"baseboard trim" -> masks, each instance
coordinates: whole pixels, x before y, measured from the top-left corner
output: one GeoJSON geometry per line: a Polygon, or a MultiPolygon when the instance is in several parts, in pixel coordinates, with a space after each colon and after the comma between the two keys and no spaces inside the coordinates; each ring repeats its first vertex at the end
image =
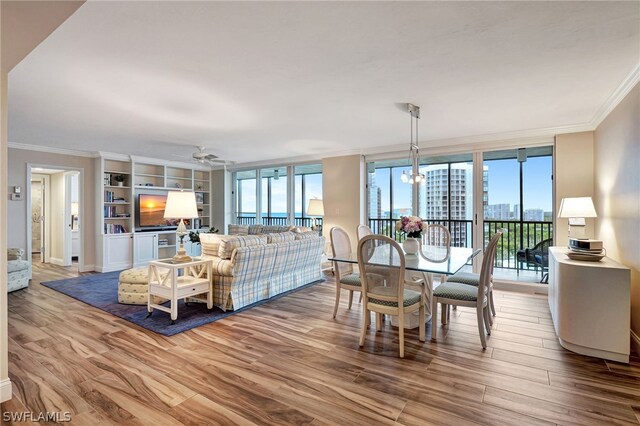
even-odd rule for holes
{"type": "Polygon", "coordinates": [[[631,340],[631,351],[636,353],[636,355],[640,355],[640,336],[637,334],[632,330],[630,330],[631,340]]]}
{"type": "Polygon", "coordinates": [[[546,284],[532,283],[502,280],[497,280],[497,278],[494,282],[494,288],[497,290],[503,290],[523,293],[532,294],[548,294],[548,285],[546,284]]]}
{"type": "Polygon", "coordinates": [[[95,265],[85,265],[81,268],[79,268],[79,272],[93,272],[96,270],[95,265]]]}
{"type": "Polygon", "coordinates": [[[9,378],[1,380],[0,381],[0,402],[4,402],[10,400],[12,397],[12,386],[11,382],[9,378]]]}
{"type": "Polygon", "coordinates": [[[49,260],[49,262],[55,265],[60,266],[64,266],[64,264],[63,260],[58,258],[50,257],[49,260]]]}

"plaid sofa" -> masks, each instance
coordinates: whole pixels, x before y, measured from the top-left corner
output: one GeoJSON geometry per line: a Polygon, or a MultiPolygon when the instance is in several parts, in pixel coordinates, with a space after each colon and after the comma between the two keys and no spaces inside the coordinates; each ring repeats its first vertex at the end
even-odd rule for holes
{"type": "MultiPolygon", "coordinates": [[[[235,310],[282,293],[322,279],[320,264],[325,241],[323,237],[296,239],[292,241],[269,243],[251,236],[238,236],[242,241],[236,244],[229,260],[214,254],[215,244],[220,244],[220,237],[211,236],[211,242],[202,240],[204,256],[210,258],[213,263],[214,304],[224,310],[235,310]]],[[[222,254],[227,251],[223,249],[218,252],[222,254]]]]}

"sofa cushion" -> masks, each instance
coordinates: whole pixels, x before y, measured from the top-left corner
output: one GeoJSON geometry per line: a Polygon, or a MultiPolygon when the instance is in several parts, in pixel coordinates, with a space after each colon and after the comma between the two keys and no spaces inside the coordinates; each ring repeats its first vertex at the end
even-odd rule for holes
{"type": "Polygon", "coordinates": [[[262,234],[263,232],[263,225],[259,224],[252,224],[254,225],[249,225],[248,230],[248,234],[251,235],[255,235],[262,234]]]}
{"type": "Polygon", "coordinates": [[[218,256],[219,248],[220,243],[225,240],[234,237],[229,235],[220,235],[214,234],[204,233],[200,235],[200,242],[202,250],[202,255],[213,256],[218,256]]]}
{"type": "Polygon", "coordinates": [[[267,237],[264,235],[235,235],[237,236],[232,236],[227,239],[222,240],[219,245],[218,256],[222,259],[231,259],[234,249],[241,247],[250,247],[260,245],[267,245],[267,237]]]}
{"type": "Polygon", "coordinates": [[[293,231],[296,233],[300,233],[315,232],[311,227],[297,226],[299,227],[295,227],[293,231]]]}
{"type": "Polygon", "coordinates": [[[315,239],[317,239],[320,237],[318,233],[316,232],[304,232],[306,233],[301,233],[295,234],[295,240],[315,239]]]}
{"type": "Polygon", "coordinates": [[[289,225],[266,225],[262,227],[262,234],[278,233],[290,231],[293,228],[289,225]]]}
{"type": "Polygon", "coordinates": [[[231,235],[248,235],[249,229],[249,225],[228,224],[228,234],[231,235]]]}
{"type": "Polygon", "coordinates": [[[24,270],[28,270],[29,268],[29,262],[22,260],[12,260],[8,262],[7,263],[7,273],[11,273],[24,270]]]}
{"type": "Polygon", "coordinates": [[[268,243],[279,243],[293,241],[295,240],[295,234],[292,232],[283,232],[281,233],[276,233],[266,234],[268,243]]]}

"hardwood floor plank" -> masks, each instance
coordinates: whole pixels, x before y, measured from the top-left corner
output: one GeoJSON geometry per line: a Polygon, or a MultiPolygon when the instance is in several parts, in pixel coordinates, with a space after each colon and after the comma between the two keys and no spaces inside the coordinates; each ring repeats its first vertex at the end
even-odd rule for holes
{"type": "Polygon", "coordinates": [[[250,426],[259,424],[250,421],[221,405],[212,401],[204,396],[198,394],[170,409],[167,414],[171,416],[187,426],[250,426]]]}
{"type": "Polygon", "coordinates": [[[74,277],[73,269],[38,263],[29,288],[9,294],[10,376],[14,385],[14,400],[1,405],[3,412],[71,411],[73,424],[90,425],[312,424],[316,425],[429,424],[505,424],[637,424],[640,411],[640,359],[634,357],[629,365],[610,363],[566,351],[557,343],[545,296],[495,291],[498,314],[485,351],[480,344],[474,311],[463,307],[452,313],[448,327],[438,327],[438,342],[418,342],[417,330],[405,330],[405,359],[398,358],[398,330],[386,321],[381,332],[368,328],[364,348],[358,345],[362,321],[361,304],[356,300],[349,310],[345,292],[335,320],[332,316],[335,293],[333,275],[326,275],[327,281],[187,332],[169,337],[161,336],[38,284],[42,281],[74,277]]]}
{"type": "Polygon", "coordinates": [[[615,418],[602,414],[596,411],[576,409],[570,406],[556,404],[552,402],[537,399],[523,395],[494,388],[488,387],[485,393],[484,401],[488,404],[498,406],[524,414],[539,418],[552,422],[566,424],[593,425],[613,424],[620,425],[636,425],[637,421],[631,407],[628,407],[628,414],[625,419],[615,418]]]}

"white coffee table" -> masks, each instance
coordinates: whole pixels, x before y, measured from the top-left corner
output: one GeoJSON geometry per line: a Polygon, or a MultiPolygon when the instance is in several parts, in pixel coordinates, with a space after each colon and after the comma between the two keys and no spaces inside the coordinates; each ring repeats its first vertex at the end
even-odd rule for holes
{"type": "Polygon", "coordinates": [[[175,324],[178,313],[178,300],[201,294],[207,294],[207,307],[210,311],[213,306],[212,264],[210,260],[196,258],[189,262],[176,262],[171,259],[156,260],[149,263],[148,300],[148,318],[155,309],[170,313],[171,318],[171,324],[175,324]],[[155,296],[170,300],[170,308],[152,302],[155,296]]]}

